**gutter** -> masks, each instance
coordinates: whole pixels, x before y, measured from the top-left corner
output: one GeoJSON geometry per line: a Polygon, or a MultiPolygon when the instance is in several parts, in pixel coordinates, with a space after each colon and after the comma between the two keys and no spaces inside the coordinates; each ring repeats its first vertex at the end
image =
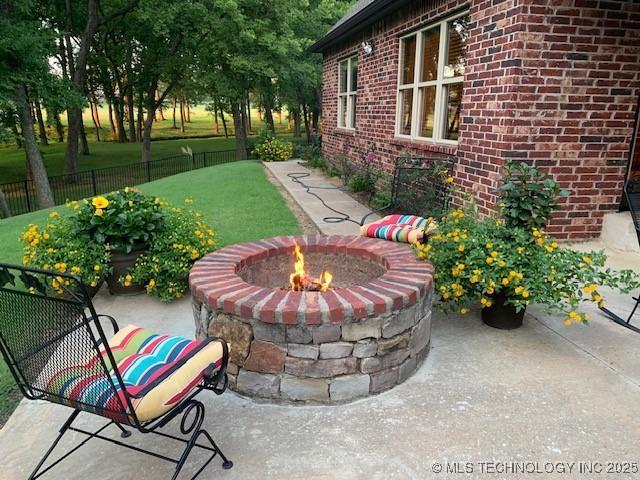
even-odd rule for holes
{"type": "Polygon", "coordinates": [[[367,27],[397,10],[410,2],[412,0],[378,0],[357,13],[340,25],[326,34],[309,47],[310,52],[321,53],[344,38],[355,34],[363,30],[367,27]]]}

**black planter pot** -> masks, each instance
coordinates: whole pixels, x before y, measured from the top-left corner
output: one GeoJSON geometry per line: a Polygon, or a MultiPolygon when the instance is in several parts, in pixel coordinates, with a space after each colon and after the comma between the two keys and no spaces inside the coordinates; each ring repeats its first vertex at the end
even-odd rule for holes
{"type": "Polygon", "coordinates": [[[525,311],[523,308],[520,312],[516,312],[516,308],[512,305],[505,305],[506,296],[502,294],[497,294],[492,297],[493,301],[491,307],[483,308],[481,314],[483,322],[487,325],[497,329],[510,330],[522,327],[525,311]]]}
{"type": "Polygon", "coordinates": [[[130,268],[133,267],[137,260],[146,250],[141,249],[139,250],[133,250],[129,253],[125,253],[113,252],[111,259],[112,273],[106,279],[106,281],[110,294],[129,295],[142,293],[145,289],[144,285],[140,284],[134,283],[127,287],[126,287],[118,282],[119,277],[126,275],[130,268]]]}

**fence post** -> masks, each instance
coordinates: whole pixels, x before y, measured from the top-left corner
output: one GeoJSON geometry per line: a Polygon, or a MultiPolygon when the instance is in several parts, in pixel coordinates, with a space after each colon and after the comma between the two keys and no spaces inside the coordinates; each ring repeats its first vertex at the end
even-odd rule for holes
{"type": "Polygon", "coordinates": [[[151,166],[150,161],[147,161],[146,164],[147,170],[147,174],[148,182],[151,182],[151,166]]]}
{"type": "Polygon", "coordinates": [[[28,212],[32,212],[30,199],[29,197],[28,180],[24,180],[25,197],[26,197],[27,204],[27,208],[28,212]]]}
{"type": "Polygon", "coordinates": [[[92,179],[93,195],[96,196],[97,194],[97,186],[95,169],[92,169],[91,172],[92,179]]]}
{"type": "Polygon", "coordinates": [[[194,170],[196,168],[195,165],[195,153],[192,153],[191,156],[192,166],[191,170],[194,170]]]}

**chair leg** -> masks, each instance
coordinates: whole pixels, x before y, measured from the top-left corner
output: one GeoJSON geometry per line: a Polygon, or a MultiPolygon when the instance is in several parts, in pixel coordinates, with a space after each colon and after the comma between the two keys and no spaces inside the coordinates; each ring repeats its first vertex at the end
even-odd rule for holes
{"type": "Polygon", "coordinates": [[[127,438],[131,436],[132,432],[128,430],[125,429],[121,424],[117,423],[114,422],[114,423],[118,428],[121,432],[121,438],[127,438]]]}
{"type": "Polygon", "coordinates": [[[213,453],[191,478],[191,480],[196,479],[199,475],[218,454],[223,461],[222,468],[227,469],[232,468],[233,464],[222,452],[207,431],[201,428],[205,414],[205,409],[204,404],[196,400],[192,400],[183,408],[180,430],[183,435],[191,435],[183,452],[177,463],[175,471],[172,480],[176,480],[187,460],[194,446],[197,446],[197,441],[200,436],[204,436],[208,441],[213,449],[213,453]],[[190,413],[193,412],[193,419],[189,422],[190,413]]]}
{"type": "Polygon", "coordinates": [[[28,478],[30,480],[34,480],[40,476],[40,475],[45,472],[39,473],[39,471],[42,467],[51,454],[55,449],[61,439],[79,414],[81,410],[74,410],[70,416],[67,419],[60,429],[58,435],[49,448],[45,453],[36,466],[28,478]]]}
{"type": "Polygon", "coordinates": [[[604,307],[600,308],[612,321],[633,331],[640,334],[640,328],[637,327],[631,324],[631,320],[640,305],[640,295],[637,297],[632,297],[636,302],[630,314],[626,320],[623,319],[619,316],[610,310],[604,307]]]}

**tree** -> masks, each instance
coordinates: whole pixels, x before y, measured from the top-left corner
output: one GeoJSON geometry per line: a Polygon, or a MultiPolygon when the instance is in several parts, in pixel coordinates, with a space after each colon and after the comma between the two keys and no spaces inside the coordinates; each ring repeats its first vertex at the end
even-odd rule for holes
{"type": "Polygon", "coordinates": [[[41,154],[38,149],[28,95],[29,89],[35,90],[37,79],[49,77],[48,57],[55,49],[54,39],[46,30],[40,18],[38,8],[30,0],[4,0],[0,5],[0,43],[0,104],[11,104],[18,116],[21,126],[21,134],[28,164],[34,183],[39,206],[43,208],[54,205],[54,201],[41,154]]]}
{"type": "MultiPolygon", "coordinates": [[[[83,97],[86,93],[87,65],[94,38],[98,29],[113,20],[124,16],[133,10],[138,4],[140,0],[132,0],[121,6],[114,6],[108,14],[103,13],[104,9],[99,0],[87,0],[86,17],[83,30],[78,42],[78,49],[75,59],[69,40],[67,47],[67,59],[69,63],[73,88],[77,94],[83,97]]],[[[65,158],[65,174],[76,174],[78,170],[78,142],[82,127],[82,106],[71,105],[67,110],[68,122],[68,136],[65,158]]],[[[74,30],[74,14],[71,4],[71,0],[65,0],[66,10],[67,27],[72,31],[74,30]]]]}

